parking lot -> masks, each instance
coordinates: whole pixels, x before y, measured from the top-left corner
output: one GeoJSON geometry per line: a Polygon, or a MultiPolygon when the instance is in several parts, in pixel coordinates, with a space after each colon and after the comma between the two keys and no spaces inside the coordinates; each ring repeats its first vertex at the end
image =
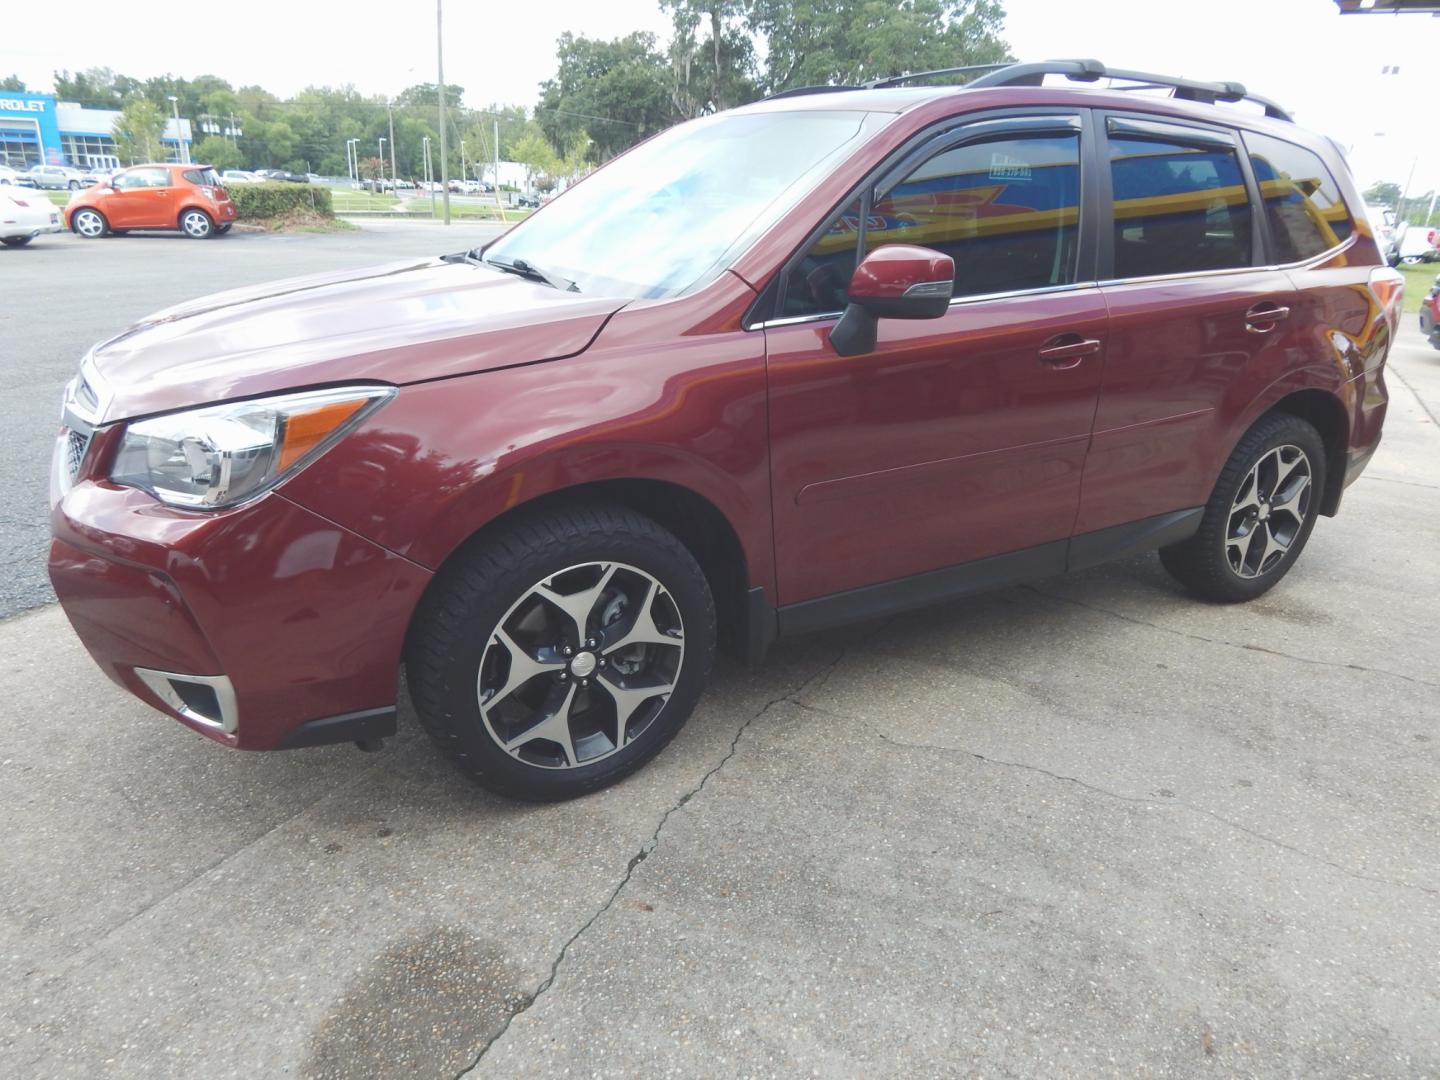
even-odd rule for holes
{"type": "MultiPolygon", "coordinates": [[[[762,670],[723,666],[688,727],[654,764],[615,788],[563,805],[505,803],[468,786],[437,758],[406,711],[400,737],[375,756],[344,747],[260,756],[226,752],[132,700],[100,675],[53,605],[0,621],[0,688],[6,727],[0,758],[0,1076],[297,1076],[828,1075],[1413,1077],[1440,1074],[1440,664],[1440,354],[1421,342],[1410,319],[1391,361],[1391,410],[1381,450],[1335,520],[1322,520],[1298,569],[1257,603],[1230,609],[1189,601],[1150,556],[780,646],[762,670]]],[[[85,347],[147,311],[205,292],[286,275],[468,247],[494,229],[399,224],[325,236],[51,240],[0,255],[0,407],[20,446],[0,468],[4,613],[43,603],[44,477],[60,390],[85,347]]]]}

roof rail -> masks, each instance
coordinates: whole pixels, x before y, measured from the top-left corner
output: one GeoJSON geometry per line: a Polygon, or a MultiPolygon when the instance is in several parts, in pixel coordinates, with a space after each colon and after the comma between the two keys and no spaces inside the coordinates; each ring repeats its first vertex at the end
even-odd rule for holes
{"type": "Polygon", "coordinates": [[[1041,86],[1046,75],[1062,75],[1073,81],[1092,82],[1107,78],[1171,89],[1175,98],[1209,104],[1247,100],[1262,106],[1268,118],[1292,121],[1291,115],[1271,99],[1250,93],[1239,82],[1205,82],[1126,69],[1110,68],[1094,58],[1026,63],[979,65],[920,72],[869,82],[866,87],[893,87],[915,80],[939,76],[977,73],[976,77],[965,84],[966,88],[1018,86],[1041,86]]]}

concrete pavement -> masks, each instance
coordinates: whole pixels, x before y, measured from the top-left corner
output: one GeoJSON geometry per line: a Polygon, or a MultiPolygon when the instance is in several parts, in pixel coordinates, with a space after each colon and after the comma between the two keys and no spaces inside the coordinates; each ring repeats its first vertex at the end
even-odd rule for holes
{"type": "Polygon", "coordinates": [[[478,794],[438,761],[414,726],[379,756],[338,748],[281,755],[229,754],[130,700],[95,671],[54,607],[0,622],[0,807],[0,1074],[8,1076],[511,1076],[826,1075],[1410,1077],[1440,1074],[1440,758],[1440,566],[1440,355],[1411,335],[1392,358],[1392,408],[1383,447],[1336,520],[1323,519],[1296,571],[1276,590],[1245,608],[1217,608],[1186,600],[1150,556],[784,647],[757,673],[724,668],[688,728],[656,762],[622,786],[564,806],[519,806],[478,794]]]}

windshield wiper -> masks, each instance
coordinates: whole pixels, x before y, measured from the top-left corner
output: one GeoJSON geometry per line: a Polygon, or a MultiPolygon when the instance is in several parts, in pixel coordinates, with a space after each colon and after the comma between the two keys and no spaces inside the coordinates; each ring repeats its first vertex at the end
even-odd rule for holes
{"type": "MultiPolygon", "coordinates": [[[[576,282],[545,270],[526,260],[520,258],[504,261],[491,257],[480,261],[504,271],[512,273],[547,284],[560,291],[581,292],[576,282]]],[[[474,254],[467,252],[467,257],[474,254]]]]}

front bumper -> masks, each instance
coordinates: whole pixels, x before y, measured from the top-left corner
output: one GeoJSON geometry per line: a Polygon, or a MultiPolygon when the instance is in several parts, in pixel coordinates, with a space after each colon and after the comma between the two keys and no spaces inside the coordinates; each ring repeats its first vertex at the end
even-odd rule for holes
{"type": "MultiPolygon", "coordinates": [[[[168,508],[149,495],[84,475],[67,485],[58,461],[67,443],[61,438],[52,490],[51,580],[69,620],[93,658],[113,680],[153,706],[222,744],[245,749],[270,749],[371,738],[393,733],[398,672],[406,629],[430,572],[298,506],[275,491],[227,512],[197,513],[168,508]]],[[[105,455],[103,430],[86,454],[87,461],[105,455]]]]}

